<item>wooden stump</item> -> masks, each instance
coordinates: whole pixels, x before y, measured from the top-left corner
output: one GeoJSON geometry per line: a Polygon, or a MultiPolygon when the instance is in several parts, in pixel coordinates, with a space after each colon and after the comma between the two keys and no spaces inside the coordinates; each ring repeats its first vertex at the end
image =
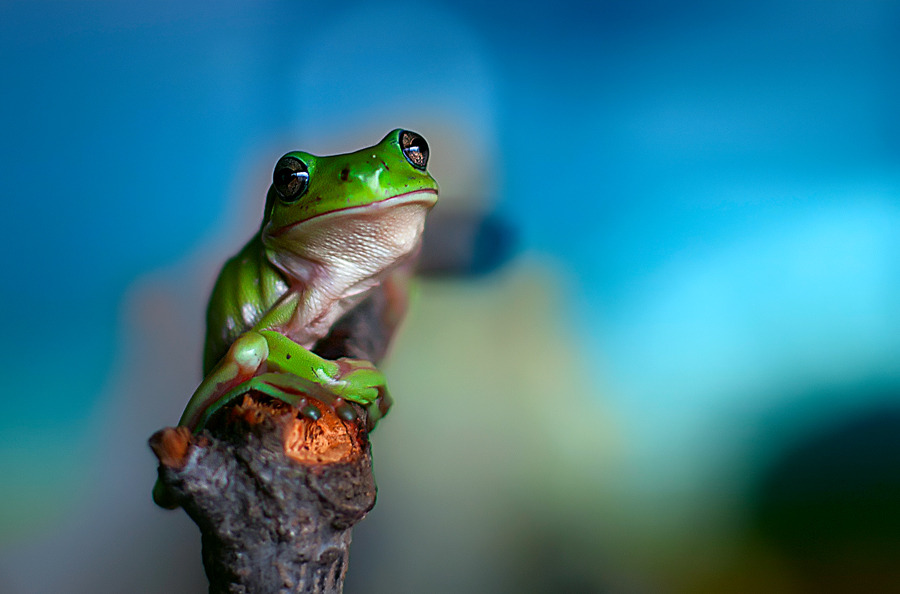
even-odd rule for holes
{"type": "Polygon", "coordinates": [[[159,460],[159,476],[165,492],[164,506],[184,508],[201,530],[204,565],[212,593],[302,592],[329,593],[341,592],[347,569],[352,528],[375,504],[376,491],[364,408],[354,405],[359,419],[352,421],[341,420],[329,407],[319,405],[322,416],[316,421],[301,415],[297,409],[252,392],[238,405],[221,412],[199,435],[193,435],[185,428],[166,428],[152,435],[150,445],[159,460]]]}

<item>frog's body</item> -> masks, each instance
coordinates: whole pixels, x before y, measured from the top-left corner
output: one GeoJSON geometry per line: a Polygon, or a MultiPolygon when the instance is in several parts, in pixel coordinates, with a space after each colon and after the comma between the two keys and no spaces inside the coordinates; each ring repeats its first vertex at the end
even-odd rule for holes
{"type": "Polygon", "coordinates": [[[426,170],[428,146],[416,133],[396,129],[376,145],[350,154],[320,157],[294,151],[279,159],[268,194],[262,228],[222,269],[209,302],[203,381],[189,402],[179,424],[198,431],[215,410],[247,391],[256,390],[293,404],[304,403],[304,392],[348,415],[354,414],[341,400],[351,400],[369,406],[371,425],[386,411],[387,395],[383,377],[369,360],[342,358],[330,361],[314,353],[315,344],[328,337],[336,322],[375,291],[403,285],[420,244],[425,216],[437,199],[437,184],[426,170]]]}
{"type": "Polygon", "coordinates": [[[289,280],[268,261],[258,232],[240,252],[226,263],[219,275],[210,300],[207,312],[207,330],[203,366],[204,375],[208,374],[225,354],[228,348],[240,335],[249,330],[259,321],[263,312],[272,308],[288,289],[289,280]]]}

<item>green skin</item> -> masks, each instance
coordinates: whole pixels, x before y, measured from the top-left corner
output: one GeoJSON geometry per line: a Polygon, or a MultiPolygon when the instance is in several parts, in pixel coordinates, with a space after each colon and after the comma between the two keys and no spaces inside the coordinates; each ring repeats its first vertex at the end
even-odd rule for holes
{"type": "Polygon", "coordinates": [[[307,416],[316,418],[320,411],[307,401],[307,397],[334,408],[343,419],[355,418],[355,411],[343,401],[352,401],[367,406],[371,427],[385,411],[389,401],[383,375],[368,361],[346,358],[330,361],[310,351],[317,341],[327,335],[336,321],[380,285],[404,276],[419,248],[425,216],[437,200],[437,183],[425,169],[414,167],[400,148],[401,130],[394,130],[375,146],[347,154],[319,157],[297,151],[285,155],[298,158],[308,167],[308,187],[297,201],[285,201],[273,185],[269,190],[261,230],[222,269],[209,302],[203,380],[188,403],[179,424],[198,432],[216,410],[252,389],[301,408],[307,416]]]}

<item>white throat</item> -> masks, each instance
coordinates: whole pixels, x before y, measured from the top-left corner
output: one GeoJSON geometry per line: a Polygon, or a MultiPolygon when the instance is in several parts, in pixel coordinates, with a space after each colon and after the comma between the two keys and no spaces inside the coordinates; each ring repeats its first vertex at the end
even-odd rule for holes
{"type": "Polygon", "coordinates": [[[430,206],[422,203],[410,202],[377,209],[361,208],[328,213],[300,223],[274,236],[262,234],[271,262],[291,279],[292,290],[301,291],[301,304],[288,330],[292,339],[308,348],[325,335],[340,316],[355,305],[390,272],[416,255],[420,244],[425,218],[430,206]]]}

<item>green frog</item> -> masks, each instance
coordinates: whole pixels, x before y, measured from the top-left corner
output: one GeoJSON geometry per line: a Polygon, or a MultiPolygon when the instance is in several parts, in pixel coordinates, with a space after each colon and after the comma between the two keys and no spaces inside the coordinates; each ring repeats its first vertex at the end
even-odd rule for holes
{"type": "Polygon", "coordinates": [[[429,148],[423,136],[400,128],[387,134],[378,144],[352,153],[322,157],[303,152],[289,152],[276,162],[260,229],[219,274],[208,305],[203,380],[188,403],[179,424],[198,432],[218,409],[252,389],[300,408],[302,413],[314,419],[322,413],[307,397],[334,409],[340,417],[351,421],[357,414],[347,400],[366,406],[370,429],[391,405],[383,374],[368,359],[347,357],[327,358],[318,354],[316,345],[326,342],[337,324],[379,290],[390,297],[392,325],[396,325],[404,307],[404,287],[420,245],[426,215],[438,200],[438,185],[427,170],[429,148]]]}

